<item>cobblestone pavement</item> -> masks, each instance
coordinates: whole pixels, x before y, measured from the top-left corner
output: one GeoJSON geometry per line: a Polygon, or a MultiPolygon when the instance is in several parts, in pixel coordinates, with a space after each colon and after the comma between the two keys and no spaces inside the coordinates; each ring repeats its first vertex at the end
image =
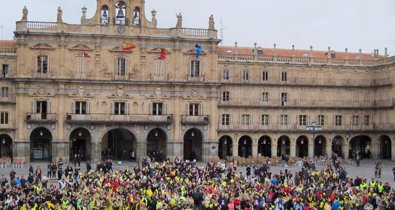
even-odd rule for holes
{"type": "MultiPolygon", "coordinates": [[[[355,178],[357,176],[361,176],[369,180],[374,177],[374,164],[375,160],[361,160],[361,166],[357,167],[355,163],[351,165],[347,164],[342,165],[347,171],[349,177],[355,178]]],[[[392,169],[395,165],[395,161],[381,160],[383,164],[382,172],[382,176],[379,180],[390,183],[394,188],[395,186],[394,177],[392,169]]],[[[295,166],[289,166],[285,167],[277,166],[272,166],[270,170],[273,173],[278,173],[282,170],[287,169],[293,171],[291,172],[299,171],[301,167],[295,166]]],[[[120,162],[114,161],[113,168],[116,169],[122,170],[135,165],[137,163],[127,162],[120,162]]],[[[26,178],[28,173],[29,164],[24,164],[22,168],[15,168],[16,176],[20,176],[24,175],[26,178]]],[[[32,165],[34,169],[39,165],[42,170],[44,176],[47,172],[47,162],[33,162],[32,165]]],[[[5,168],[0,168],[0,175],[3,174],[9,178],[9,174],[12,169],[12,166],[8,166],[5,168]]],[[[81,162],[81,172],[86,172],[86,166],[85,162],[81,162]]],[[[245,174],[246,170],[246,167],[238,167],[238,171],[245,174]]],[[[321,169],[325,166],[321,165],[316,165],[317,169],[321,169]]],[[[68,164],[65,162],[63,169],[65,169],[68,164]]],[[[198,163],[198,165],[203,166],[206,164],[204,163],[198,163]]],[[[93,169],[95,168],[95,164],[92,164],[93,169]]],[[[70,164],[74,169],[74,166],[71,162],[70,164]]],[[[51,182],[55,182],[55,180],[51,180],[51,182]]]]}

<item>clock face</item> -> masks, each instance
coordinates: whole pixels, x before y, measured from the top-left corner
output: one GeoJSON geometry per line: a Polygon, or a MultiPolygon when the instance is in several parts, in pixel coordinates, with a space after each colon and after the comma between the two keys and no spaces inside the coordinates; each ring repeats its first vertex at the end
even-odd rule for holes
{"type": "Polygon", "coordinates": [[[120,34],[124,33],[124,27],[122,26],[118,26],[117,30],[119,34],[120,32],[120,34]]]}

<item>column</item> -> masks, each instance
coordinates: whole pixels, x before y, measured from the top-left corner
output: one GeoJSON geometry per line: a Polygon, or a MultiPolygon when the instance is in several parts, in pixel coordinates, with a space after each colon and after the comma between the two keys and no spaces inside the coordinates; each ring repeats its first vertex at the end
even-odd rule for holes
{"type": "Polygon", "coordinates": [[[394,162],[395,158],[395,145],[393,141],[391,139],[391,160],[393,160],[394,162]]]}
{"type": "Polygon", "coordinates": [[[381,150],[380,145],[381,145],[380,138],[376,137],[377,136],[372,136],[370,149],[372,157],[372,159],[377,159],[381,158],[381,153],[380,148],[381,150]]]}
{"type": "Polygon", "coordinates": [[[344,145],[342,145],[343,149],[344,159],[348,159],[349,157],[349,143],[346,141],[344,145]]]}
{"type": "Polygon", "coordinates": [[[256,157],[258,152],[258,144],[257,143],[253,143],[252,146],[252,157],[256,157]]]}
{"type": "Polygon", "coordinates": [[[94,141],[90,144],[92,145],[91,148],[91,157],[94,162],[96,162],[100,160],[101,158],[101,142],[94,141]]]}
{"type": "Polygon", "coordinates": [[[238,144],[233,142],[232,145],[232,153],[233,157],[237,157],[238,155],[238,144]]]}
{"type": "Polygon", "coordinates": [[[290,156],[292,157],[296,157],[296,139],[295,141],[291,140],[290,143],[290,156]]]}
{"type": "Polygon", "coordinates": [[[308,156],[310,157],[314,157],[314,142],[313,141],[315,140],[312,140],[308,141],[308,156]]]}
{"type": "Polygon", "coordinates": [[[271,145],[271,153],[272,157],[276,157],[277,155],[277,145],[278,141],[273,141],[271,145]]]}
{"type": "Polygon", "coordinates": [[[325,152],[327,157],[331,157],[332,155],[332,142],[330,141],[326,141],[325,144],[325,152]]]}
{"type": "Polygon", "coordinates": [[[145,142],[137,141],[136,157],[138,161],[139,161],[147,156],[147,151],[146,144],[145,142]]]}

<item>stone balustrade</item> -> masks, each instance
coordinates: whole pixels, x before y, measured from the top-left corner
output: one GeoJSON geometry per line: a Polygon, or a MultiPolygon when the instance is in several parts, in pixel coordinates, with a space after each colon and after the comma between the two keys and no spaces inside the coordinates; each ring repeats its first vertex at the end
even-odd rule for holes
{"type": "MultiPolygon", "coordinates": [[[[18,21],[16,24],[16,32],[34,32],[38,33],[49,32],[55,33],[56,32],[68,33],[91,34],[118,34],[117,29],[118,25],[108,25],[92,24],[86,25],[72,24],[53,22],[29,21],[18,21]]],[[[124,25],[124,34],[141,34],[150,36],[171,37],[178,37],[193,38],[202,39],[217,38],[217,31],[215,30],[204,29],[186,28],[166,28],[168,29],[162,28],[137,27],[124,25]]]]}
{"type": "Polygon", "coordinates": [[[251,62],[281,63],[290,64],[298,64],[321,65],[331,65],[354,66],[376,66],[390,64],[395,62],[395,57],[379,58],[371,60],[357,59],[346,59],[348,58],[343,59],[331,58],[315,57],[307,56],[303,57],[291,56],[267,55],[242,54],[228,53],[219,53],[217,58],[221,61],[251,62]]]}

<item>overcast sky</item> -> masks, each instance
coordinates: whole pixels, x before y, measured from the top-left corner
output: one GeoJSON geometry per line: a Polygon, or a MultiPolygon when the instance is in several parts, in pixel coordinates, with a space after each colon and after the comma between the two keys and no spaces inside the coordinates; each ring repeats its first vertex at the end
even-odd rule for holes
{"type": "MultiPolygon", "coordinates": [[[[297,49],[308,49],[311,44],[315,50],[327,50],[328,46],[337,51],[343,51],[347,48],[351,51],[373,52],[373,49],[380,49],[380,54],[384,53],[384,48],[388,47],[390,55],[395,55],[395,0],[259,0],[146,0],[146,8],[147,18],[151,19],[151,9],[157,10],[158,27],[170,28],[176,26],[176,13],[181,12],[183,16],[183,27],[207,28],[209,15],[213,14],[215,18],[216,28],[220,30],[222,18],[223,38],[223,44],[227,46],[233,46],[236,40],[240,46],[247,46],[252,47],[255,42],[261,47],[272,47],[275,42],[278,48],[290,48],[294,44],[297,49]]],[[[0,0],[0,26],[3,26],[2,39],[12,39],[16,21],[20,20],[23,6],[26,5],[29,11],[29,20],[46,21],[56,21],[56,10],[59,5],[63,10],[63,20],[68,23],[79,23],[81,15],[81,7],[85,5],[88,9],[88,17],[92,16],[96,7],[96,0],[0,0]]]]}

